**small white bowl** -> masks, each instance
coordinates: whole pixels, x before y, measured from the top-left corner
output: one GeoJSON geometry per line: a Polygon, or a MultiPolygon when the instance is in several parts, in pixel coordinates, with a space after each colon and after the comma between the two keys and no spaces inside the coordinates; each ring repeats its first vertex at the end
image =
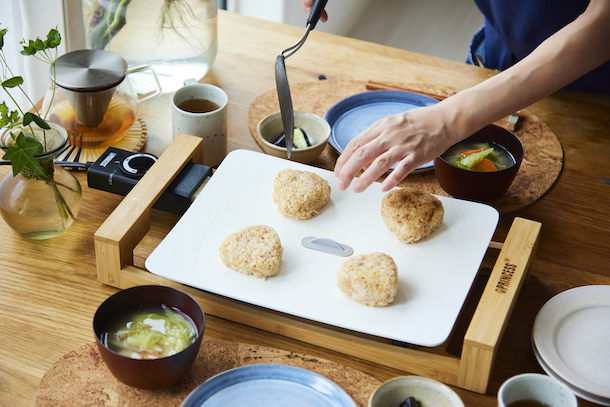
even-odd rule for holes
{"type": "Polygon", "coordinates": [[[499,389],[497,398],[499,407],[505,407],[516,401],[523,400],[532,400],[555,407],[577,407],[578,402],[576,397],[567,385],[552,377],[543,374],[535,373],[524,373],[510,378],[503,383],[499,389]]]}
{"type": "MultiPolygon", "coordinates": [[[[323,151],[328,143],[331,130],[330,125],[321,117],[311,113],[294,111],[294,126],[302,129],[306,133],[312,144],[312,146],[305,148],[292,148],[290,160],[308,164],[315,160],[323,151]]],[[[287,158],[287,148],[277,146],[272,143],[283,133],[283,125],[280,112],[266,116],[260,121],[257,127],[257,133],[258,143],[266,154],[282,158],[287,158]]]]}
{"type": "Polygon", "coordinates": [[[449,387],[437,381],[423,377],[417,376],[399,376],[385,382],[373,392],[369,400],[368,407],[397,407],[409,397],[413,397],[419,401],[423,407],[464,407],[464,404],[458,395],[449,387]]]}

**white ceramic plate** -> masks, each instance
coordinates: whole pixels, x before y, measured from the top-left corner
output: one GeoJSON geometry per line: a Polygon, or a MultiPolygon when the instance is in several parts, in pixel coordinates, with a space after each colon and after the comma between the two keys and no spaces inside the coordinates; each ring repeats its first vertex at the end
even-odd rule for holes
{"type": "Polygon", "coordinates": [[[386,228],[380,213],[383,194],[377,183],[358,195],[351,190],[340,192],[335,189],[336,177],[329,171],[251,151],[237,150],[228,155],[197,198],[171,231],[146,260],[146,268],[153,273],[209,292],[281,312],[338,327],[422,346],[436,346],[444,342],[450,333],[474,280],[497,224],[499,215],[492,206],[439,196],[445,211],[444,222],[431,236],[413,244],[403,244],[386,228]],[[398,266],[399,282],[398,292],[393,303],[386,307],[369,307],[353,300],[337,288],[336,272],[346,258],[302,247],[301,240],[307,236],[328,238],[352,248],[355,255],[380,252],[390,255],[398,266]],[[222,263],[218,254],[222,242],[232,233],[250,225],[266,225],[272,227],[278,234],[284,249],[281,266],[277,275],[265,280],[233,271],[222,263]],[[330,201],[318,215],[308,220],[295,220],[280,214],[272,198],[274,176],[283,168],[311,171],[328,180],[332,189],[330,201]]]}
{"type": "Polygon", "coordinates": [[[220,407],[237,406],[260,407],[358,407],[346,392],[333,382],[322,376],[302,368],[286,365],[260,364],[240,367],[223,372],[209,379],[197,388],[182,402],[181,407],[220,407]]]}
{"type": "Polygon", "coordinates": [[[579,287],[565,291],[553,297],[541,308],[534,322],[532,337],[536,348],[541,358],[549,368],[565,381],[577,388],[601,398],[610,399],[610,286],[596,285],[579,287]]]}
{"type": "Polygon", "coordinates": [[[610,399],[602,398],[586,392],[574,386],[562,378],[549,367],[544,361],[537,350],[532,340],[532,345],[534,354],[540,365],[545,372],[550,376],[565,384],[574,394],[583,399],[603,406],[610,406],[610,399]]]}

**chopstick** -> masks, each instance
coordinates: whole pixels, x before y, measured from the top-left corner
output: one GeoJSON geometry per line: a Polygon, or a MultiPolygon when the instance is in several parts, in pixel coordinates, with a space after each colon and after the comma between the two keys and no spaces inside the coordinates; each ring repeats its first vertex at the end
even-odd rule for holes
{"type": "Polygon", "coordinates": [[[409,88],[396,85],[392,85],[380,82],[369,80],[366,85],[367,90],[397,90],[420,94],[421,95],[430,97],[440,101],[446,98],[448,96],[444,96],[409,88]]]}
{"type": "MultiPolygon", "coordinates": [[[[448,96],[431,93],[398,85],[389,84],[370,80],[366,84],[366,90],[394,90],[405,91],[418,94],[429,97],[433,98],[440,101],[445,99],[450,96],[448,96]]],[[[519,112],[511,113],[511,116],[524,117],[528,117],[524,114],[519,112]]]]}

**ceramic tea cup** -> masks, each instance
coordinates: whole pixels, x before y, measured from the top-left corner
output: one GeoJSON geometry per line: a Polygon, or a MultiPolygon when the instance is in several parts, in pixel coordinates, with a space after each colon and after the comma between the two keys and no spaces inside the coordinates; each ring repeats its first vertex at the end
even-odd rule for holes
{"type": "Polygon", "coordinates": [[[570,389],[564,384],[552,377],[543,374],[535,373],[525,373],[510,378],[503,383],[498,392],[498,403],[499,407],[510,407],[512,403],[519,402],[529,401],[535,405],[558,407],[577,407],[578,403],[576,397],[570,389]]]}
{"type": "Polygon", "coordinates": [[[227,113],[228,95],[220,88],[210,84],[200,83],[193,79],[184,80],[185,86],[175,91],[171,98],[172,112],[172,121],[173,139],[179,134],[184,133],[202,138],[204,143],[203,164],[214,168],[223,160],[227,153],[227,113]]]}

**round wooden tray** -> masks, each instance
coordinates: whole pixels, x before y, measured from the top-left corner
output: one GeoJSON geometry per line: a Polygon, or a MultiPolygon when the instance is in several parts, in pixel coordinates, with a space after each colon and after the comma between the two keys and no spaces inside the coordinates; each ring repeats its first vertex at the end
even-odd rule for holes
{"type": "MultiPolygon", "coordinates": [[[[563,166],[563,152],[561,144],[555,134],[545,122],[527,110],[523,111],[515,132],[523,142],[525,149],[525,155],[519,171],[512,185],[504,196],[490,204],[503,213],[516,211],[534,203],[546,194],[557,180],[563,166]]],[[[294,110],[310,112],[323,117],[328,109],[344,98],[367,91],[366,82],[353,80],[323,80],[315,82],[308,82],[291,85],[291,92],[294,110]]],[[[248,123],[251,134],[255,134],[258,122],[267,115],[279,111],[279,106],[276,90],[272,89],[256,98],[250,105],[248,115],[248,123]]],[[[413,187],[426,192],[443,196],[450,196],[439,185],[433,170],[411,173],[399,186],[413,187]]],[[[332,170],[339,154],[329,145],[322,154],[312,165],[332,170]]],[[[453,89],[440,89],[431,85],[413,84],[410,88],[440,95],[449,96],[455,93],[453,89]]],[[[506,126],[506,118],[495,123],[502,126],[506,126]]]]}
{"type": "Polygon", "coordinates": [[[382,382],[355,369],[327,360],[276,349],[216,339],[208,339],[204,338],[196,360],[187,377],[177,384],[167,388],[155,390],[146,390],[133,388],[118,382],[107,368],[98,352],[96,343],[86,344],[68,353],[54,363],[44,376],[37,390],[36,407],[77,405],[82,406],[138,406],[174,407],[179,406],[194,389],[211,377],[223,371],[244,365],[274,363],[301,367],[319,374],[334,382],[345,390],[360,407],[367,406],[369,396],[382,382]]]}

